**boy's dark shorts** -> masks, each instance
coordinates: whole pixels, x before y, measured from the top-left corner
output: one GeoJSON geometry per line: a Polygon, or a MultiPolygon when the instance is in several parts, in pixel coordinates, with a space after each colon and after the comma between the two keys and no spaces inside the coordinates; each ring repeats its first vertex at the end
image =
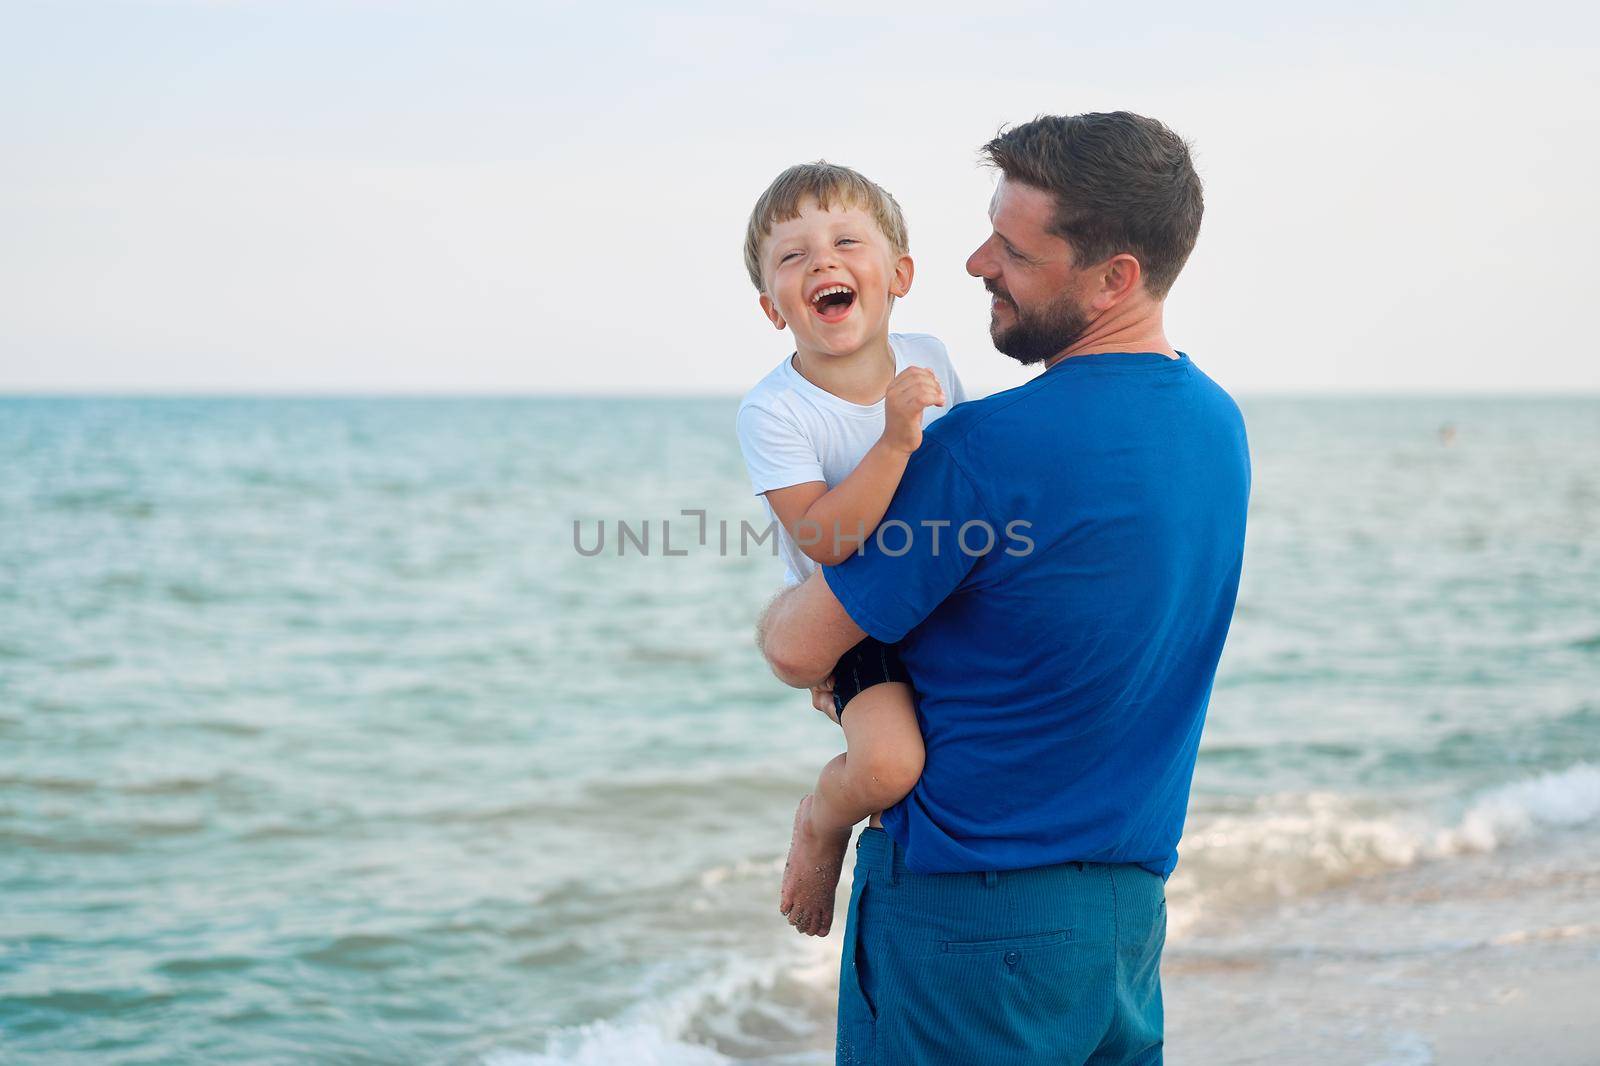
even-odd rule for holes
{"type": "Polygon", "coordinates": [[[888,682],[911,683],[909,675],[899,656],[897,646],[883,643],[869,636],[847,651],[835,665],[833,697],[837,718],[841,719],[846,705],[859,693],[875,685],[888,682]]]}

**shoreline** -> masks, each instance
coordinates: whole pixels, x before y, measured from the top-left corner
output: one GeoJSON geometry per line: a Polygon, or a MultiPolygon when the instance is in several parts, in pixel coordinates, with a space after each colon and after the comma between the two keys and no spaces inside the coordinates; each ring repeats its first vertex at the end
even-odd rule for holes
{"type": "Polygon", "coordinates": [[[1460,1066],[1520,1062],[1567,1066],[1600,1062],[1600,903],[1600,834],[1587,830],[1558,833],[1526,844],[1368,877],[1317,895],[1208,921],[1204,932],[1169,944],[1163,962],[1168,1056],[1176,1063],[1365,1063],[1374,1066],[1460,1066]]]}

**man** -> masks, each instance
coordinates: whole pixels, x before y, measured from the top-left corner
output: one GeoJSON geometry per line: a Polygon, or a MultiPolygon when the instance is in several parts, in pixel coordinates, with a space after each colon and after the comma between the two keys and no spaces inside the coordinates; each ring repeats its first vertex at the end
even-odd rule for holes
{"type": "Polygon", "coordinates": [[[1201,728],[1240,576],[1250,473],[1244,427],[1235,403],[1164,337],[1162,302],[1195,243],[1202,214],[1202,189],[1184,142],[1158,121],[1123,112],[1043,117],[1005,132],[983,149],[1001,175],[990,208],[993,232],[966,264],[992,295],[991,334],[999,351],[1045,370],[1026,385],[959,406],[928,428],[877,535],[855,556],[784,593],[762,619],[762,648],[778,677],[797,688],[820,684],[842,652],[867,635],[900,646],[916,690],[927,763],[914,791],[861,833],[841,964],[838,1062],[895,1064],[1160,1063],[1164,1037],[1158,964],[1165,937],[1164,881],[1175,866],[1201,728]]]}

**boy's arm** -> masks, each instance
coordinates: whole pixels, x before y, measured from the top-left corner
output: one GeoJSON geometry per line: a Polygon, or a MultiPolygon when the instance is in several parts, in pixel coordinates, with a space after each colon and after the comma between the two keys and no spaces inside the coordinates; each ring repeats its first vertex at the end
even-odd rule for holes
{"type": "Polygon", "coordinates": [[[913,366],[896,375],[885,396],[885,428],[881,437],[868,451],[856,468],[830,491],[823,482],[808,482],[765,492],[775,514],[804,554],[821,565],[836,565],[849,557],[883,517],[905,470],[906,462],[922,441],[922,411],[929,406],[944,406],[946,399],[937,377],[928,368],[913,366]]]}
{"type": "Polygon", "coordinates": [[[811,482],[765,492],[775,514],[804,554],[821,565],[835,565],[851,555],[864,537],[876,527],[888,505],[904,471],[910,453],[897,450],[879,438],[855,469],[830,491],[824,482],[811,482]]]}

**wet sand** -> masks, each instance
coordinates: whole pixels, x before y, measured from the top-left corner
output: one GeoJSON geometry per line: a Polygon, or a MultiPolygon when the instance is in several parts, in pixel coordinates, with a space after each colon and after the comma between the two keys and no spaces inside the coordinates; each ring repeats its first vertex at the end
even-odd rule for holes
{"type": "Polygon", "coordinates": [[[1210,919],[1188,937],[1169,945],[1163,968],[1167,1013],[1167,1061],[1177,1066],[1258,1063],[1361,1063],[1376,1066],[1473,1066],[1497,1063],[1586,1066],[1600,1063],[1600,850],[1593,832],[1555,834],[1536,845],[1410,868],[1281,906],[1210,919]]]}
{"type": "Polygon", "coordinates": [[[1587,967],[1577,967],[1566,973],[1523,974],[1497,988],[1493,1005],[1459,1013],[1431,1033],[1436,1061],[1444,1066],[1457,1063],[1562,1066],[1590,1066],[1600,1061],[1600,962],[1591,953],[1587,967]]]}

